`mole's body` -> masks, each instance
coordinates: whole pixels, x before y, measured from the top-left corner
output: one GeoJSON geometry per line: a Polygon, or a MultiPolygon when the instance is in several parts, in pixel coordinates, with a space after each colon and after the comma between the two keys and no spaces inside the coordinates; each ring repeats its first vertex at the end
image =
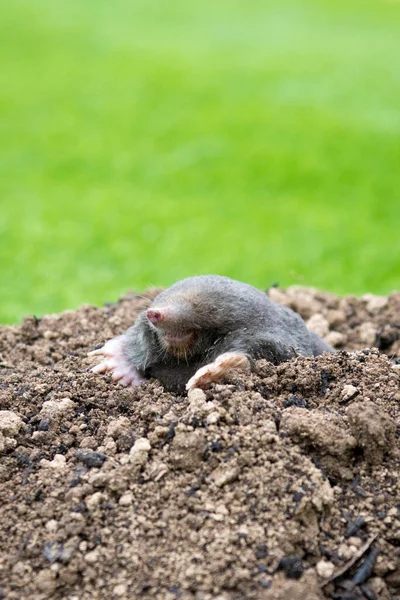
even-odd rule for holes
{"type": "Polygon", "coordinates": [[[106,343],[104,347],[94,353],[106,355],[106,360],[94,368],[94,372],[113,371],[113,379],[120,380],[127,385],[139,383],[147,377],[156,377],[168,390],[179,392],[195,387],[204,387],[213,381],[220,381],[230,368],[248,368],[254,360],[263,358],[277,364],[298,355],[313,356],[334,350],[314,333],[308,331],[301,317],[290,309],[277,304],[270,300],[265,293],[249,285],[222,276],[206,275],[186,279],[178,282],[157,296],[148,310],[139,314],[134,324],[125,334],[106,343]]]}

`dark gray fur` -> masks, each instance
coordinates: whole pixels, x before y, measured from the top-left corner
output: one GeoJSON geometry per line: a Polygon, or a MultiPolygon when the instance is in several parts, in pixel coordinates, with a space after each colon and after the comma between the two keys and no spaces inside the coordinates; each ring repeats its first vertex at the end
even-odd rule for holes
{"type": "Polygon", "coordinates": [[[158,337],[163,334],[150,324],[144,311],[139,314],[134,324],[127,332],[126,354],[129,361],[144,375],[159,379],[166,389],[177,392],[183,392],[187,382],[197,369],[211,362],[224,352],[242,352],[252,361],[263,358],[277,364],[299,355],[314,356],[334,350],[316,334],[308,331],[302,318],[289,308],[277,304],[270,300],[265,293],[247,284],[217,275],[204,275],[181,280],[154,298],[151,308],[172,307],[178,311],[179,317],[174,326],[174,333],[196,330],[196,339],[189,351],[186,360],[165,352],[158,337]]]}

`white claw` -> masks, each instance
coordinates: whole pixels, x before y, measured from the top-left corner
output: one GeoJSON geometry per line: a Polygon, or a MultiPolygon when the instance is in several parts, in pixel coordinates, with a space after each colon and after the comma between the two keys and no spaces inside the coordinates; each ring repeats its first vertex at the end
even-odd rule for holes
{"type": "Polygon", "coordinates": [[[103,355],[103,347],[95,350],[93,350],[87,353],[87,356],[102,355],[103,355]]]}
{"type": "Polygon", "coordinates": [[[96,355],[113,356],[119,355],[121,352],[123,342],[125,336],[121,335],[108,341],[100,348],[94,350],[88,353],[88,356],[96,355]]]}
{"type": "Polygon", "coordinates": [[[123,378],[124,377],[124,373],[118,370],[115,370],[112,374],[112,379],[115,381],[117,381],[123,378]]]}
{"type": "Polygon", "coordinates": [[[210,383],[224,380],[230,371],[230,370],[235,368],[237,369],[248,370],[250,366],[248,358],[242,353],[227,352],[217,357],[214,362],[200,368],[189,380],[186,385],[186,390],[188,391],[197,387],[203,388],[207,387],[210,383]]]}
{"type": "Polygon", "coordinates": [[[110,371],[112,375],[112,379],[119,382],[124,385],[138,385],[145,380],[134,366],[130,364],[126,358],[124,350],[125,340],[124,334],[105,343],[104,346],[88,353],[88,356],[99,355],[107,358],[92,368],[90,372],[99,373],[110,371]]]}
{"type": "Polygon", "coordinates": [[[106,362],[102,362],[100,363],[91,369],[91,372],[96,373],[102,373],[107,371],[108,369],[106,362]]]}

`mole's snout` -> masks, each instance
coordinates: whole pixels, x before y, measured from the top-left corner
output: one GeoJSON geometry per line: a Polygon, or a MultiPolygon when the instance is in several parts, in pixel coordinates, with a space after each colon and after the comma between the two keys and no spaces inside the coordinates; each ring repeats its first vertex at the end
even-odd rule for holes
{"type": "Polygon", "coordinates": [[[146,315],[148,319],[152,324],[157,325],[163,319],[163,315],[161,311],[149,309],[146,314],[146,315]]]}

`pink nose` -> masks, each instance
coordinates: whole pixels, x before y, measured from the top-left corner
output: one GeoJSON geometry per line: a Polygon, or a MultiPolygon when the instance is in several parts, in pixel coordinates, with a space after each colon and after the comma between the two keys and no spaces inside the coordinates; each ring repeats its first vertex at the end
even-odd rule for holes
{"type": "Polygon", "coordinates": [[[157,310],[153,310],[149,309],[146,314],[146,315],[148,319],[151,323],[155,324],[159,323],[162,319],[163,317],[161,312],[157,310]]]}

